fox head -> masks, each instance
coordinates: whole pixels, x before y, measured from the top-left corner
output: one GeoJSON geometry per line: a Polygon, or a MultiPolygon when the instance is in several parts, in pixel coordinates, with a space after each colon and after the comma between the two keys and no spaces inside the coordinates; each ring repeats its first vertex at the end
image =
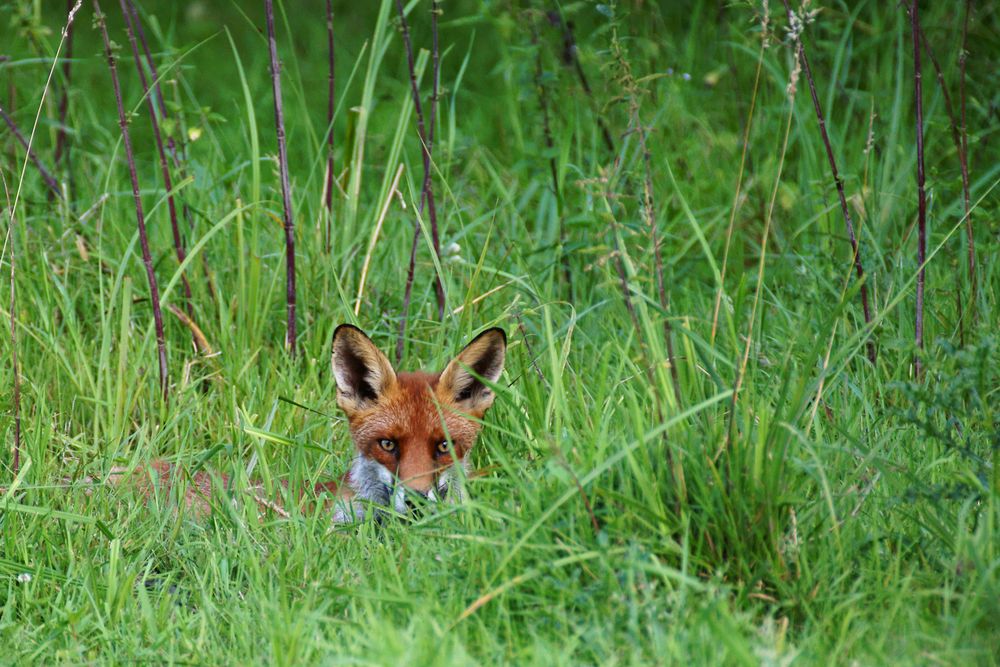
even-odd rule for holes
{"type": "MultiPolygon", "coordinates": [[[[491,328],[479,334],[439,373],[396,372],[386,357],[359,328],[344,323],[334,331],[332,364],[337,386],[337,403],[347,418],[357,454],[347,479],[355,498],[391,506],[399,513],[406,512],[412,493],[432,502],[461,494],[454,471],[456,465],[464,466],[479,432],[481,419],[495,398],[489,384],[496,383],[503,369],[506,349],[506,335],[501,328],[491,328]]],[[[355,514],[364,511],[355,506],[355,514]]]]}

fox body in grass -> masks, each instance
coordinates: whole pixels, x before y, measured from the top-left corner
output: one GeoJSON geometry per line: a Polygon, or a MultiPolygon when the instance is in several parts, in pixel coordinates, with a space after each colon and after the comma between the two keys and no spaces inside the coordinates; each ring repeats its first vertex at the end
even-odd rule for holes
{"type": "MultiPolygon", "coordinates": [[[[347,417],[356,453],[349,471],[339,481],[315,484],[314,493],[327,498],[320,507],[333,513],[333,521],[343,522],[363,518],[368,507],[379,504],[404,514],[415,495],[431,502],[462,499],[461,473],[455,470],[458,465],[467,471],[468,457],[480,430],[480,421],[495,398],[487,383],[496,383],[503,369],[507,340],[502,328],[489,329],[476,336],[440,373],[396,372],[386,357],[360,329],[345,323],[336,329],[333,340],[332,365],[337,387],[337,404],[347,417]]],[[[156,461],[127,477],[142,495],[151,496],[158,487],[165,491],[185,479],[184,505],[199,515],[209,513],[214,476],[204,470],[188,477],[181,468],[163,461],[156,461]]],[[[262,508],[285,514],[280,504],[267,499],[262,486],[256,485],[248,490],[262,508]]],[[[126,477],[124,469],[115,469],[111,481],[120,484],[126,477]]],[[[230,482],[224,474],[215,478],[228,488],[230,482]]]]}

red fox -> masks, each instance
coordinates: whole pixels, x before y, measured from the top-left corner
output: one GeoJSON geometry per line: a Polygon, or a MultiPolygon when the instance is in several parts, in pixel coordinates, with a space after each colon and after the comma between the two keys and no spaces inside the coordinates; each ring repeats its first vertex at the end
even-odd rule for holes
{"type": "MultiPolygon", "coordinates": [[[[363,519],[369,507],[384,506],[404,515],[412,505],[414,497],[429,502],[461,500],[464,493],[456,466],[468,472],[468,455],[478,435],[483,417],[495,398],[489,385],[497,382],[503,370],[506,350],[506,334],[501,328],[491,328],[477,335],[440,373],[396,372],[386,357],[361,329],[344,323],[335,330],[332,349],[332,367],[337,387],[335,400],[347,418],[356,453],[349,471],[338,481],[314,485],[316,495],[332,494],[321,508],[333,512],[333,522],[344,522],[363,519]]],[[[213,476],[202,470],[189,477],[178,467],[161,460],[126,475],[126,469],[115,468],[110,480],[117,485],[129,478],[140,493],[149,498],[157,488],[168,491],[181,479],[188,479],[183,498],[186,508],[202,515],[210,513],[213,476]]],[[[280,502],[268,501],[261,485],[254,485],[249,492],[260,507],[287,516],[280,502]]],[[[229,477],[219,474],[218,479],[228,488],[229,477]]]]}

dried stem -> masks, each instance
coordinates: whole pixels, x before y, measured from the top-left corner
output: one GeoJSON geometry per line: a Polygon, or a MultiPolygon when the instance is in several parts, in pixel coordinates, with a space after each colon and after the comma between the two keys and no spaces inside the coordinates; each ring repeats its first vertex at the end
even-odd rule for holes
{"type": "Polygon", "coordinates": [[[12,117],[0,106],[0,116],[5,122],[13,135],[26,151],[28,157],[35,166],[48,187],[56,196],[62,198],[63,194],[58,182],[41,161],[30,145],[29,142],[20,131],[12,117]]]}
{"type": "MultiPolygon", "coordinates": [[[[66,29],[66,46],[64,59],[62,65],[63,85],[58,107],[58,126],[53,161],[57,170],[61,160],[65,156],[67,165],[67,173],[72,173],[66,129],[66,125],[68,114],[68,101],[71,84],[73,33],[72,22],[66,29]]],[[[76,0],[67,0],[67,14],[71,13],[76,0]]]]}
{"type": "MultiPolygon", "coordinates": [[[[433,85],[429,115],[431,122],[431,130],[429,135],[426,129],[415,69],[415,63],[411,39],[402,1],[396,0],[396,5],[406,52],[414,109],[417,118],[418,136],[421,143],[424,174],[422,184],[419,211],[422,215],[426,204],[430,223],[433,250],[436,256],[440,257],[440,243],[438,233],[436,207],[432,183],[431,161],[433,136],[438,98],[439,67],[438,24],[439,5],[437,0],[432,1],[432,35],[433,85]]],[[[412,296],[412,290],[420,229],[419,223],[415,219],[415,226],[410,255],[396,350],[397,360],[401,359],[407,323],[409,307],[412,296]]],[[[437,302],[439,319],[443,319],[444,311],[444,292],[441,277],[435,271],[435,293],[437,302]]]]}
{"type": "MultiPolygon", "coordinates": [[[[826,122],[818,96],[804,46],[801,34],[796,41],[797,54],[802,69],[806,77],[830,167],[837,191],[841,209],[852,250],[854,265],[858,280],[861,281],[860,295],[865,323],[870,337],[872,317],[869,302],[867,285],[864,281],[865,277],[858,241],[850,214],[845,194],[843,182],[839,174],[826,126],[826,122]]],[[[870,338],[867,342],[868,357],[872,364],[876,363],[877,355],[874,342],[870,338]]],[[[796,21],[788,0],[782,0],[790,25],[794,25],[796,21]]]]}
{"type": "MultiPolygon", "coordinates": [[[[613,249],[613,253],[615,261],[616,271],[618,275],[626,308],[635,329],[637,337],[642,346],[642,331],[641,327],[628,284],[627,274],[622,253],[618,239],[618,233],[616,232],[612,234],[614,240],[613,249]]],[[[618,226],[617,220],[612,225],[618,226]]]]}
{"type": "Polygon", "coordinates": [[[409,308],[412,296],[412,289],[415,273],[415,269],[416,257],[420,232],[419,224],[417,222],[415,230],[412,240],[409,257],[406,283],[404,290],[404,297],[402,307],[402,312],[397,339],[396,350],[396,363],[399,364],[402,358],[409,308]]]}
{"type": "Polygon", "coordinates": [[[615,39],[613,43],[614,56],[621,71],[621,77],[627,97],[630,122],[629,131],[636,133],[643,163],[644,173],[642,199],[648,234],[653,252],[655,280],[659,305],[663,312],[663,331],[674,394],[678,405],[681,405],[680,385],[672,339],[672,331],[668,315],[669,299],[666,291],[660,242],[656,219],[653,192],[651,155],[648,145],[646,129],[641,120],[639,97],[641,91],[631,71],[631,67],[621,50],[619,42],[615,39]]]}
{"type": "Polygon", "coordinates": [[[514,317],[516,317],[518,324],[518,329],[522,336],[529,362],[542,384],[549,390],[550,386],[544,375],[538,366],[530,344],[526,330],[519,314],[514,317]]]}
{"type": "MultiPolygon", "coordinates": [[[[119,0],[121,11],[125,21],[127,35],[147,105],[150,121],[159,159],[176,255],[179,264],[183,265],[186,258],[186,252],[179,227],[172,180],[157,116],[155,102],[150,90],[136,41],[133,17],[129,10],[126,0],[119,0]]],[[[182,272],[181,279],[186,311],[193,316],[192,293],[186,274],[182,272]]]]}
{"type": "Polygon", "coordinates": [[[394,197],[398,195],[398,187],[405,165],[401,162],[398,166],[394,177],[381,208],[362,264],[362,268],[354,310],[355,317],[359,314],[371,260],[390,205],[394,197]]]}
{"type": "MultiPolygon", "coordinates": [[[[127,0],[132,23],[135,30],[135,34],[142,49],[149,72],[161,118],[165,121],[169,117],[158,71],[147,41],[137,6],[133,0],[127,0]]],[[[176,144],[173,135],[168,133],[166,139],[167,152],[170,156],[180,178],[186,178],[186,171],[184,165],[184,147],[183,138],[176,144]]],[[[202,252],[200,257],[203,271],[206,279],[205,283],[210,298],[215,302],[216,294],[212,280],[207,253],[202,252]]],[[[188,222],[189,228],[193,228],[193,221],[190,209],[184,201],[182,196],[178,195],[184,219],[188,222]]],[[[183,131],[177,135],[183,137],[183,131]]]]}
{"type": "Polygon", "coordinates": [[[763,288],[767,245],[777,196],[781,183],[781,178],[786,158],[792,120],[794,113],[794,100],[795,92],[793,87],[789,94],[789,106],[775,181],[770,197],[765,218],[765,224],[760,243],[760,254],[757,271],[757,284],[755,288],[744,349],[734,384],[731,408],[725,442],[725,447],[731,443],[734,435],[738,398],[746,373],[760,299],[763,288]]]}
{"type": "Polygon", "coordinates": [[[431,103],[429,111],[429,124],[427,131],[428,152],[432,153],[436,127],[436,117],[439,98],[440,70],[440,57],[438,33],[438,22],[440,11],[439,0],[432,0],[431,18],[432,38],[432,70],[433,74],[431,103]]]}
{"type": "Polygon", "coordinates": [[[549,165],[553,191],[559,202],[562,198],[559,185],[557,163],[553,154],[554,146],[552,134],[546,88],[543,84],[543,69],[537,29],[532,23],[532,44],[535,48],[535,62],[534,81],[542,115],[542,123],[543,135],[546,148],[549,153],[549,165]]]}
{"type": "MultiPolygon", "coordinates": [[[[968,164],[966,151],[964,117],[964,84],[965,50],[967,34],[969,5],[967,1],[961,51],[959,56],[960,76],[960,90],[962,109],[962,129],[960,134],[959,124],[941,66],[923,30],[919,28],[919,35],[923,48],[931,62],[942,93],[946,114],[948,118],[953,142],[959,159],[961,172],[966,232],[968,244],[968,274],[972,289],[970,309],[974,312],[975,293],[975,255],[973,234],[970,210],[970,198],[968,164]]],[[[956,293],[956,305],[958,313],[959,331],[960,340],[964,341],[963,312],[961,291],[958,286],[962,280],[957,276],[956,293]]]]}
{"type": "Polygon", "coordinates": [[[148,280],[157,342],[161,392],[165,400],[168,396],[169,382],[163,320],[160,305],[160,296],[152,260],[143,211],[139,185],[127,119],[122,97],[115,59],[108,34],[104,17],[99,4],[99,0],[93,0],[95,16],[102,38],[112,80],[119,120],[119,124],[127,160],[136,212],[136,218],[143,260],[148,280]]]}
{"type": "Polygon", "coordinates": [[[967,53],[967,41],[971,0],[966,0],[963,25],[961,49],[959,59],[959,82],[960,128],[961,149],[959,155],[963,185],[964,207],[967,239],[968,269],[971,287],[970,310],[975,318],[977,291],[975,251],[973,227],[971,216],[968,158],[968,139],[966,121],[966,107],[965,80],[967,53]]]}
{"type": "Polygon", "coordinates": [[[278,59],[275,36],[273,4],[272,0],[265,0],[265,7],[270,59],[270,67],[273,91],[277,139],[279,153],[278,157],[283,201],[283,216],[286,250],[286,286],[287,320],[286,346],[294,358],[296,351],[296,295],[294,231],[290,190],[280,78],[280,65],[278,59]]]}
{"type": "Polygon", "coordinates": [[[725,246],[719,282],[713,312],[710,340],[710,345],[714,345],[717,329],[729,257],[737,212],[740,206],[740,200],[748,150],[749,138],[757,100],[764,53],[766,47],[766,37],[762,41],[758,55],[753,88],[743,136],[742,147],[736,185],[727,229],[725,246]]]}
{"type": "Polygon", "coordinates": [[[540,108],[542,115],[542,125],[544,142],[549,156],[548,160],[553,193],[556,198],[559,227],[560,260],[562,264],[564,280],[570,292],[570,300],[572,300],[572,276],[564,249],[565,239],[565,229],[563,195],[558,176],[558,169],[554,151],[554,143],[552,134],[547,91],[543,81],[543,75],[542,52],[539,44],[538,32],[533,20],[531,26],[532,44],[535,50],[535,65],[534,80],[540,108]]]}
{"type": "Polygon", "coordinates": [[[327,140],[327,154],[325,197],[325,205],[327,212],[325,230],[325,250],[329,254],[331,250],[333,192],[334,184],[334,158],[333,125],[335,109],[335,48],[332,0],[326,0],[326,12],[328,43],[329,72],[328,79],[327,140]]]}
{"type": "MultiPolygon", "coordinates": [[[[149,69],[157,105],[160,111],[160,115],[164,119],[168,118],[167,110],[157,69],[149,47],[137,8],[133,0],[126,0],[131,21],[149,69]]],[[[180,168],[178,152],[172,136],[168,135],[167,140],[167,147],[176,168],[180,168]]]]}
{"type": "MultiPolygon", "coordinates": [[[[663,317],[663,329],[671,377],[676,401],[678,406],[682,405],[679,377],[676,362],[676,357],[673,345],[672,329],[668,315],[669,301],[665,286],[661,246],[655,218],[655,205],[652,193],[652,169],[650,152],[646,140],[645,131],[640,124],[638,135],[644,166],[644,175],[643,198],[650,238],[653,249],[657,292],[660,305],[664,312],[663,317]]],[[[640,122],[637,106],[636,111],[636,123],[640,122]]]]}
{"type": "MultiPolygon", "coordinates": [[[[435,201],[432,188],[431,158],[433,153],[433,147],[439,98],[440,68],[440,53],[438,35],[438,22],[441,11],[438,0],[432,0],[431,17],[432,39],[432,65],[433,75],[429,114],[429,126],[427,130],[426,160],[425,169],[425,181],[424,188],[427,192],[428,210],[432,239],[432,246],[436,257],[440,257],[440,242],[435,201]]],[[[438,319],[443,321],[445,302],[443,285],[440,276],[435,272],[435,291],[438,309],[438,319]]]]}
{"type": "MultiPolygon", "coordinates": [[[[593,107],[594,101],[593,93],[579,58],[578,48],[575,41],[572,22],[564,20],[560,11],[550,11],[549,16],[550,23],[561,27],[563,35],[563,60],[568,64],[572,64],[585,94],[593,107]]],[[[609,152],[615,153],[615,146],[611,134],[601,115],[595,110],[594,114],[604,142],[609,152]]]]}
{"type": "MultiPolygon", "coordinates": [[[[914,2],[910,9],[911,27],[914,62],[914,91],[916,134],[918,205],[918,244],[917,253],[918,271],[916,293],[915,332],[915,343],[919,350],[923,350],[924,306],[926,247],[926,203],[923,134],[922,80],[919,32],[919,12],[918,3],[914,2]]],[[[915,373],[918,380],[922,377],[922,361],[918,353],[915,359],[915,373]]]]}

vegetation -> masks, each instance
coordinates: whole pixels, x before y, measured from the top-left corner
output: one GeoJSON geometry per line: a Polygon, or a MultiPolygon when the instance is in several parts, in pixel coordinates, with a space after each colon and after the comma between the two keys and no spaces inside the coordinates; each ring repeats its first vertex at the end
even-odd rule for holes
{"type": "Polygon", "coordinates": [[[127,156],[102,38],[88,2],[63,39],[69,4],[20,0],[0,6],[3,207],[13,306],[1,308],[15,336],[3,345],[0,498],[0,662],[244,664],[997,664],[1000,660],[1000,235],[999,12],[992,3],[926,3],[912,20],[904,3],[792,3],[791,16],[776,2],[479,3],[471,0],[341,3],[327,25],[327,3],[274,2],[273,37],[281,67],[272,69],[264,2],[103,3],[133,150],[127,156]],[[353,454],[329,367],[331,333],[343,321],[356,323],[405,368],[436,368],[488,325],[505,327],[510,343],[504,382],[477,447],[470,501],[405,520],[338,526],[306,510],[293,490],[344,473],[353,454]],[[105,481],[113,466],[137,466],[159,457],[232,476],[207,520],[184,514],[168,495],[149,503],[105,481]],[[242,492],[251,479],[291,485],[286,516],[262,516],[242,492]],[[918,253],[926,229],[921,350],[916,336],[918,253]],[[162,307],[166,386],[162,388],[151,284],[162,307]],[[148,239],[140,236],[128,165],[134,159],[148,239]],[[918,105],[926,197],[917,193],[918,105]],[[914,48],[923,57],[922,96],[915,99],[914,48]],[[134,51],[122,12],[133,16],[134,51]]]}

